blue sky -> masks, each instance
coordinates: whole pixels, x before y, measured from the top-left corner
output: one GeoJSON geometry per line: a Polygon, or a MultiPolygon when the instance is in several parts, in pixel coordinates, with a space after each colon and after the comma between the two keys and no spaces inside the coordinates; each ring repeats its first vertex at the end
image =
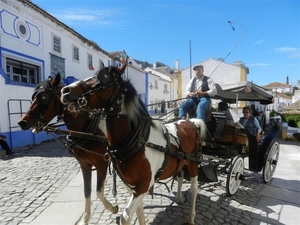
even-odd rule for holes
{"type": "Polygon", "coordinates": [[[260,85],[276,82],[285,83],[288,75],[289,83],[295,85],[300,78],[300,0],[178,0],[84,0],[31,0],[36,4],[90,40],[94,41],[103,49],[108,52],[118,51],[124,49],[129,56],[149,63],[162,62],[173,68],[177,59],[181,62],[179,67],[184,68],[190,66],[190,42],[191,44],[191,61],[193,65],[208,58],[226,58],[225,62],[230,63],[241,61],[250,69],[248,80],[260,85]],[[228,22],[232,22],[233,29],[228,22]]]}

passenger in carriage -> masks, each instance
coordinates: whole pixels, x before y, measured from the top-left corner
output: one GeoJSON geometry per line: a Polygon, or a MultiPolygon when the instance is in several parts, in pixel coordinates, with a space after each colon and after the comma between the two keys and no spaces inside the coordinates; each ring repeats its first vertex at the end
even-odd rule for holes
{"type": "Polygon", "coordinates": [[[234,121],[231,115],[231,114],[228,109],[229,109],[228,104],[225,102],[219,102],[218,105],[218,112],[223,113],[220,118],[219,117],[217,122],[216,129],[214,136],[215,139],[221,139],[223,135],[224,131],[224,127],[226,123],[227,124],[234,125],[234,121]]]}
{"type": "Polygon", "coordinates": [[[195,103],[197,106],[197,118],[206,121],[206,111],[209,107],[211,103],[211,99],[210,98],[217,94],[217,91],[216,86],[213,80],[209,77],[204,75],[204,69],[202,65],[198,65],[192,68],[195,72],[195,77],[190,80],[186,88],[186,95],[188,98],[181,102],[179,109],[179,118],[186,118],[186,116],[188,109],[192,107],[193,107],[195,103]]]}
{"type": "Polygon", "coordinates": [[[244,117],[241,117],[239,122],[244,126],[244,128],[248,130],[250,134],[254,135],[256,138],[257,142],[260,142],[260,134],[262,130],[260,125],[259,124],[258,120],[253,116],[252,115],[252,109],[248,106],[247,106],[243,108],[243,111],[244,117]]]}

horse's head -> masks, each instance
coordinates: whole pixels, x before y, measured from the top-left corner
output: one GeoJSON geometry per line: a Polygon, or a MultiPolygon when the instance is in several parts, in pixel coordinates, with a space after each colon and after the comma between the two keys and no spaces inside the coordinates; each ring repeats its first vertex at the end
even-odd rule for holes
{"type": "Polygon", "coordinates": [[[71,84],[62,88],[61,93],[61,102],[64,104],[68,104],[69,102],[76,101],[80,108],[93,108],[91,109],[100,108],[107,108],[112,107],[115,103],[116,105],[121,94],[121,90],[124,82],[121,76],[124,72],[126,67],[126,63],[121,67],[106,67],[101,70],[95,75],[85,79],[84,81],[78,81],[71,84]]]}
{"type": "Polygon", "coordinates": [[[42,82],[35,87],[34,92],[32,96],[32,103],[28,110],[21,118],[18,123],[22,130],[27,130],[32,127],[36,133],[38,132],[56,116],[61,116],[63,106],[60,102],[60,91],[64,84],[60,82],[61,78],[60,74],[57,74],[54,78],[50,77],[45,81],[42,82]]]}

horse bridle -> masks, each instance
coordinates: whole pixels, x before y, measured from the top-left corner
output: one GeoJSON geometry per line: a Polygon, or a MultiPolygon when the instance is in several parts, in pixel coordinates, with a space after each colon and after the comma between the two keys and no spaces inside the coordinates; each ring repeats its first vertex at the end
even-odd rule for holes
{"type": "MultiPolygon", "coordinates": [[[[36,100],[38,105],[38,107],[43,107],[40,113],[36,114],[33,110],[29,109],[26,113],[27,113],[32,116],[36,119],[36,123],[33,125],[35,126],[37,131],[41,130],[48,123],[43,121],[45,110],[49,109],[49,105],[53,97],[57,97],[60,93],[60,88],[55,87],[51,85],[51,81],[49,80],[48,79],[49,84],[49,88],[47,89],[52,93],[48,95],[45,90],[42,89],[37,91],[33,93],[32,97],[32,101],[36,100]]],[[[63,113],[63,107],[60,103],[59,98],[56,102],[56,107],[58,120],[59,120],[64,116],[63,113]]]]}
{"type": "MultiPolygon", "coordinates": [[[[86,108],[88,108],[89,100],[89,96],[93,95],[93,94],[106,89],[112,86],[114,86],[114,90],[111,95],[108,102],[108,106],[106,107],[105,108],[105,112],[111,112],[117,106],[122,102],[122,99],[124,95],[117,93],[116,90],[121,87],[124,82],[120,75],[115,71],[119,68],[110,66],[103,69],[97,74],[97,78],[98,82],[97,83],[93,85],[92,89],[88,90],[88,88],[85,82],[84,81],[80,82],[82,88],[86,91],[81,97],[77,98],[77,102],[79,106],[79,110],[87,111],[86,108]]],[[[125,90],[126,92],[125,86],[123,86],[121,92],[122,94],[125,90]]],[[[92,112],[94,111],[93,109],[92,112]]]]}

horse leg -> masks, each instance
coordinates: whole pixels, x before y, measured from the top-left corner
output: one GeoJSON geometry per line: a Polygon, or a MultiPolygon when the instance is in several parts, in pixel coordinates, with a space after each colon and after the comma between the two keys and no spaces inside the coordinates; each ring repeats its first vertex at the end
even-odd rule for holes
{"type": "Polygon", "coordinates": [[[96,189],[97,193],[97,197],[102,203],[106,210],[107,210],[115,214],[118,212],[118,207],[117,205],[115,206],[110,203],[106,198],[104,195],[104,190],[106,174],[106,172],[108,171],[104,170],[97,169],[97,185],[96,189]]]}
{"type": "Polygon", "coordinates": [[[86,164],[81,163],[81,169],[83,177],[84,185],[85,206],[84,212],[81,221],[77,224],[88,224],[91,214],[91,178],[92,174],[91,170],[91,166],[86,164]]]}
{"type": "Polygon", "coordinates": [[[146,193],[142,194],[138,196],[135,196],[132,189],[125,185],[126,188],[128,192],[131,196],[130,200],[127,205],[122,214],[120,217],[120,225],[130,225],[134,212],[136,212],[138,218],[139,224],[140,225],[146,225],[146,221],[145,220],[143,207],[142,202],[143,204],[143,199],[146,193]]]}
{"type": "Polygon", "coordinates": [[[194,162],[188,162],[188,168],[191,180],[191,188],[190,186],[191,194],[191,202],[190,209],[189,220],[188,225],[193,225],[194,223],[195,218],[196,214],[195,212],[197,193],[198,195],[198,164],[194,162]]]}
{"type": "Polygon", "coordinates": [[[182,189],[183,178],[184,172],[182,169],[179,173],[181,174],[177,175],[177,181],[178,187],[176,197],[178,203],[181,204],[185,202],[186,201],[186,197],[182,194],[181,188],[182,189]]]}
{"type": "Polygon", "coordinates": [[[143,204],[142,205],[143,201],[141,201],[137,208],[136,212],[138,219],[140,225],[142,224],[146,224],[145,221],[144,215],[144,211],[143,204]]]}

